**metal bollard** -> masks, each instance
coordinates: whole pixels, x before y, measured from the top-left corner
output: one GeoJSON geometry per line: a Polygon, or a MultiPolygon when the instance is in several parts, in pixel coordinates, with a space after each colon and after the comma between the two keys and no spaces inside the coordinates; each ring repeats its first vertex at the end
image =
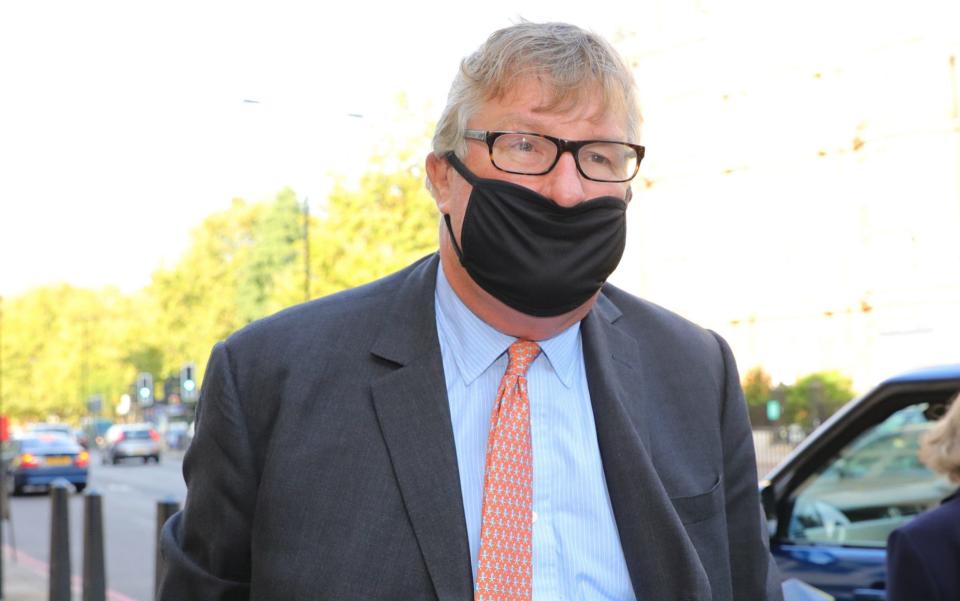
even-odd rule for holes
{"type": "Polygon", "coordinates": [[[49,574],[49,601],[71,601],[71,568],[70,557],[68,500],[72,487],[66,480],[58,479],[50,485],[51,504],[51,532],[49,574]]]}
{"type": "Polygon", "coordinates": [[[162,529],[166,521],[180,509],[179,503],[172,497],[169,496],[157,502],[157,509],[156,536],[155,567],[155,591],[154,598],[158,598],[160,582],[162,575],[162,560],[160,542],[162,529]]]}
{"type": "Polygon", "coordinates": [[[82,601],[106,601],[106,585],[102,507],[102,496],[97,490],[89,490],[86,494],[84,500],[84,508],[83,583],[82,601]]]}

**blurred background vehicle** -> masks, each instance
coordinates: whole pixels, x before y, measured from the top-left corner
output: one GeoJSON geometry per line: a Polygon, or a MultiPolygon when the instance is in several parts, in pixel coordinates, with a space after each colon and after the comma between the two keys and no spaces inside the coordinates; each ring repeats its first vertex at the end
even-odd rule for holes
{"type": "Polygon", "coordinates": [[[63,435],[72,438],[85,449],[88,448],[87,439],[83,432],[66,424],[58,423],[42,422],[44,423],[36,423],[28,424],[26,428],[26,432],[39,433],[54,433],[63,435]]]}
{"type": "Polygon", "coordinates": [[[72,429],[73,436],[82,447],[89,450],[89,438],[85,432],[81,429],[72,429]]]}
{"type": "Polygon", "coordinates": [[[164,441],[168,449],[175,450],[184,450],[188,446],[189,440],[189,424],[184,421],[178,421],[169,423],[164,434],[164,441]]]}
{"type": "Polygon", "coordinates": [[[46,488],[56,479],[62,478],[68,481],[80,492],[84,490],[87,483],[89,460],[89,452],[81,447],[72,434],[66,435],[60,432],[42,431],[28,431],[13,438],[5,443],[3,449],[3,459],[7,469],[6,480],[8,491],[14,495],[22,494],[26,489],[35,487],[46,488]]]}
{"type": "Polygon", "coordinates": [[[84,417],[81,421],[81,428],[85,435],[88,441],[88,447],[102,448],[106,431],[113,425],[113,421],[107,418],[97,417],[84,417]]]}
{"type": "Polygon", "coordinates": [[[160,433],[164,443],[169,450],[184,450],[188,445],[192,436],[190,429],[190,417],[183,413],[162,413],[158,419],[157,429],[160,433]]]}
{"type": "Polygon", "coordinates": [[[795,578],[831,594],[839,601],[884,600],[887,538],[894,529],[936,506],[957,487],[928,468],[917,457],[920,438],[945,412],[947,404],[960,390],[960,364],[913,371],[888,379],[863,396],[847,404],[815,430],[759,484],[771,536],[771,549],[784,579],[795,578]]]}
{"type": "Polygon", "coordinates": [[[26,426],[26,431],[34,433],[48,432],[49,433],[58,433],[67,436],[73,436],[73,428],[66,424],[58,423],[31,423],[26,426]]]}
{"type": "Polygon", "coordinates": [[[149,423],[138,423],[136,424],[115,424],[106,431],[101,452],[102,463],[116,464],[126,458],[141,458],[144,464],[151,460],[159,463],[161,456],[161,437],[158,431],[149,423]]]}

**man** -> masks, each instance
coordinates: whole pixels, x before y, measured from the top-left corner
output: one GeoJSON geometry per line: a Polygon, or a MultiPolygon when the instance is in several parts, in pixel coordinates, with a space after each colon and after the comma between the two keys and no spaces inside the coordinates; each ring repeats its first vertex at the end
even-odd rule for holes
{"type": "Polygon", "coordinates": [[[622,255],[629,187],[643,156],[633,78],[609,44],[571,25],[523,23],[494,33],[460,68],[426,162],[428,183],[440,213],[440,252],[382,280],[288,310],[251,325],[214,348],[204,381],[197,432],[183,467],[189,490],[185,507],[164,528],[162,545],[166,566],[160,597],[165,600],[274,599],[405,600],[527,599],[758,600],[779,598],[779,586],[762,530],[751,435],[732,355],[720,337],[604,283],[622,255]]]}

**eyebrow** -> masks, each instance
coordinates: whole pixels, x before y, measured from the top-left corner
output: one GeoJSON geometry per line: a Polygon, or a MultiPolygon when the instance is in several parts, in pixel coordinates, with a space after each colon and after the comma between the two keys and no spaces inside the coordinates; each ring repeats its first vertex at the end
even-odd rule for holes
{"type": "MultiPolygon", "coordinates": [[[[489,131],[523,131],[531,133],[535,133],[553,135],[546,131],[543,123],[532,121],[527,117],[519,114],[514,113],[505,115],[500,119],[495,122],[493,128],[489,131]]],[[[628,139],[622,133],[618,135],[607,136],[599,134],[594,138],[613,141],[623,141],[628,139]]]]}
{"type": "Polygon", "coordinates": [[[495,122],[494,126],[495,130],[513,129],[524,130],[539,133],[543,131],[542,124],[529,120],[525,117],[515,114],[509,114],[495,122]]]}

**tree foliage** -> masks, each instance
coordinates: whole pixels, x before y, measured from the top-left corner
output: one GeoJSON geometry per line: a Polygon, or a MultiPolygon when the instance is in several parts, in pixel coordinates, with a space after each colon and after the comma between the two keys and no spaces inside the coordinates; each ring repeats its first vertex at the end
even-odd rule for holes
{"type": "Polygon", "coordinates": [[[747,404],[751,407],[757,407],[765,405],[767,401],[771,399],[772,383],[771,376],[760,366],[756,366],[747,371],[743,378],[742,385],[747,404]]]}
{"type": "Polygon", "coordinates": [[[3,303],[3,371],[4,413],[24,419],[36,420],[56,416],[69,419],[76,418],[85,413],[85,399],[96,392],[118,395],[125,389],[123,382],[132,380],[137,366],[128,361],[134,332],[130,318],[133,314],[135,302],[115,289],[88,290],[65,285],[56,285],[37,288],[3,303]]]}
{"type": "Polygon", "coordinates": [[[115,289],[92,290],[63,285],[45,286],[3,301],[2,357],[3,413],[21,421],[56,418],[74,422],[86,412],[86,398],[98,393],[104,400],[104,413],[110,416],[120,395],[129,391],[138,371],[151,372],[157,384],[188,362],[196,363],[200,378],[212,344],[254,320],[305,300],[306,253],[309,240],[309,292],[313,298],[381,277],[436,249],[437,215],[433,201],[423,185],[423,157],[427,127],[422,136],[402,144],[389,140],[369,158],[367,169],[354,186],[341,179],[307,222],[295,191],[285,188],[269,201],[257,202],[235,199],[229,209],[210,215],[194,229],[189,247],[174,265],[156,269],[147,288],[127,296],[115,289]]]}
{"type": "Polygon", "coordinates": [[[798,424],[809,429],[819,424],[854,397],[854,393],[851,379],[840,372],[827,370],[808,374],[799,378],[791,385],[780,383],[774,386],[771,376],[759,365],[747,371],[742,380],[745,399],[750,409],[751,421],[755,424],[767,424],[765,402],[774,399],[781,402],[781,412],[778,424],[798,424]]]}
{"type": "Polygon", "coordinates": [[[319,225],[315,244],[311,246],[311,254],[316,257],[316,278],[312,285],[314,292],[325,294],[366,282],[407,265],[435,248],[437,239],[437,213],[432,198],[425,188],[422,145],[399,146],[395,143],[388,143],[385,148],[374,154],[356,189],[339,180],[329,196],[325,219],[319,225]]]}
{"type": "Polygon", "coordinates": [[[838,371],[822,371],[809,374],[800,378],[786,390],[784,416],[791,423],[796,423],[809,427],[815,427],[854,397],[854,393],[851,379],[838,371]]]}

